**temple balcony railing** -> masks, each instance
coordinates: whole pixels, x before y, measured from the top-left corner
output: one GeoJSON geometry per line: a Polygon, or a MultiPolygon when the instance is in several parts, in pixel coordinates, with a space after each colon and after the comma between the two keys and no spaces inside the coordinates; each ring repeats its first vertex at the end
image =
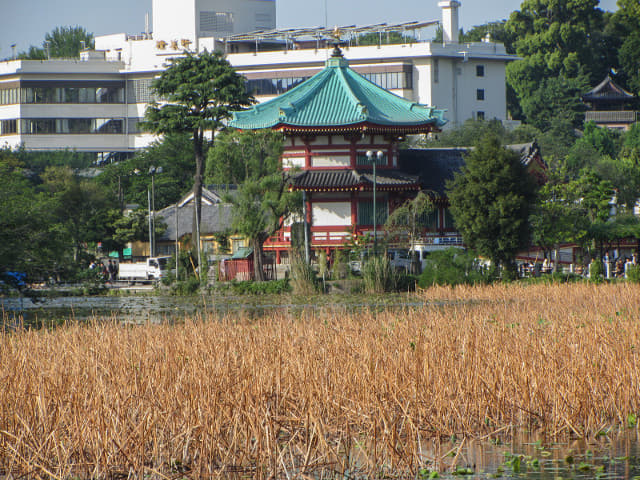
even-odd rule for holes
{"type": "Polygon", "coordinates": [[[624,124],[637,122],[639,117],[639,112],[635,111],[587,111],[585,114],[585,122],[592,121],[598,124],[616,123],[620,123],[624,124]]]}

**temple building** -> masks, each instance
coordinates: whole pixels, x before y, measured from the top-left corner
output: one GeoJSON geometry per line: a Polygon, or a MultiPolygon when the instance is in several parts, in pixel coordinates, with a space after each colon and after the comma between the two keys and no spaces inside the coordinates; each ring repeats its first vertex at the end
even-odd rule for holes
{"type": "Polygon", "coordinates": [[[638,121],[637,102],[636,96],[625,90],[614,82],[609,74],[602,82],[582,97],[583,102],[587,105],[589,109],[585,114],[585,122],[594,121],[598,126],[624,130],[629,129],[632,124],[638,121]]]}
{"type": "MultiPolygon", "coordinates": [[[[419,177],[399,170],[399,142],[408,134],[424,134],[440,131],[446,122],[443,110],[413,102],[379,87],[350,68],[340,49],[336,46],[324,69],[307,81],[277,97],[257,105],[246,111],[236,112],[230,126],[245,130],[269,128],[283,133],[286,139],[282,161],[284,169],[295,169],[291,189],[304,192],[306,221],[310,226],[310,248],[330,250],[340,248],[365,236],[380,238],[383,234],[381,228],[391,211],[420,190],[419,177]]],[[[276,262],[280,263],[291,245],[291,227],[280,232],[265,245],[265,249],[276,252],[276,262]]]]}

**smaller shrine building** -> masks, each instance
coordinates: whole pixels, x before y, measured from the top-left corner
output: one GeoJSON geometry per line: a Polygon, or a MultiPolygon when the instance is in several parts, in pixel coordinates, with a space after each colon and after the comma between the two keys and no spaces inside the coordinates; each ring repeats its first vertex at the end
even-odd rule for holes
{"type": "Polygon", "coordinates": [[[585,112],[585,122],[593,121],[600,127],[605,127],[615,129],[625,130],[629,129],[632,124],[637,122],[639,118],[637,108],[637,100],[636,96],[622,88],[614,82],[609,74],[603,81],[582,97],[583,102],[588,106],[588,111],[585,112]]]}

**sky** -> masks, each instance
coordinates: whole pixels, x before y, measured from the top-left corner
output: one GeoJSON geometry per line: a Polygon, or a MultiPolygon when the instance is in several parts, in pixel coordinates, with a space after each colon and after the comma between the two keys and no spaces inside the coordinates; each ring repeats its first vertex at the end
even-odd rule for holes
{"type": "MultiPolygon", "coordinates": [[[[41,46],[45,35],[58,26],[80,26],[97,36],[114,33],[138,34],[145,30],[145,15],[148,11],[151,20],[151,0],[0,0],[0,58],[8,58],[13,54],[11,45],[16,44],[16,52],[27,51],[30,45],[41,46]]],[[[281,0],[277,0],[277,27],[282,28],[324,26],[326,17],[328,26],[354,25],[366,25],[386,22],[390,24],[417,20],[422,21],[439,20],[442,14],[437,0],[281,0]]],[[[520,7],[521,0],[461,0],[460,19],[461,26],[466,30],[476,25],[508,18],[509,14],[520,7]]],[[[600,0],[600,9],[611,11],[616,9],[615,0],[600,0]]]]}

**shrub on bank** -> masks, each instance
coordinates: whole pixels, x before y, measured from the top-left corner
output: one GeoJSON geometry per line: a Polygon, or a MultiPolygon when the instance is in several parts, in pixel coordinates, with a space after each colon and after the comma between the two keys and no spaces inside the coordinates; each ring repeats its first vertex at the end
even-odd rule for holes
{"type": "Polygon", "coordinates": [[[602,261],[598,259],[594,259],[590,265],[589,270],[589,277],[591,282],[595,283],[599,283],[603,282],[604,278],[604,266],[602,261]]]}
{"type": "Polygon", "coordinates": [[[445,250],[433,252],[427,257],[425,266],[417,284],[424,289],[434,285],[448,285],[453,286],[461,284],[468,284],[473,285],[490,283],[490,275],[482,267],[473,253],[454,248],[450,248],[445,250]]]}
{"type": "Polygon", "coordinates": [[[400,274],[391,264],[386,255],[372,257],[366,260],[362,269],[362,274],[366,293],[382,293],[394,291],[398,288],[400,274]]]}
{"type": "Polygon", "coordinates": [[[627,280],[632,283],[640,284],[640,265],[629,265],[627,268],[627,280]]]}
{"type": "Polygon", "coordinates": [[[253,295],[263,295],[282,294],[291,292],[291,287],[288,279],[284,279],[282,280],[277,280],[261,282],[249,281],[238,281],[234,280],[230,282],[220,282],[216,284],[215,291],[222,293],[228,293],[236,295],[244,295],[248,294],[253,295]]]}

